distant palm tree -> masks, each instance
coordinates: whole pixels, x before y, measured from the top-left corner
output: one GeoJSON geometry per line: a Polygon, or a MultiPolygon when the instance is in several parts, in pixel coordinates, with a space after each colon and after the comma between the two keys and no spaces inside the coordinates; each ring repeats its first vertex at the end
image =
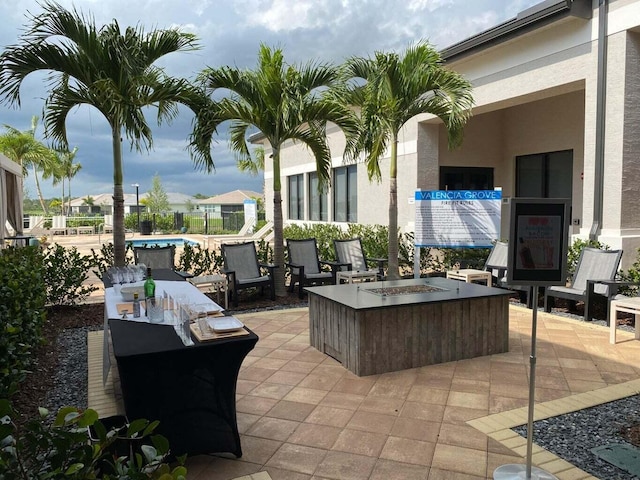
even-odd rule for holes
{"type": "Polygon", "coordinates": [[[408,48],[404,54],[377,52],[373,58],[354,57],[346,61],[346,70],[349,77],[363,79],[367,82],[350,90],[345,102],[358,106],[361,113],[361,133],[353,151],[347,151],[350,156],[356,157],[361,153],[365,153],[369,179],[381,179],[379,162],[390,146],[389,234],[388,261],[388,274],[391,279],[399,277],[398,260],[397,150],[398,134],[405,123],[417,115],[426,113],[435,115],[443,121],[448,135],[450,147],[459,145],[462,140],[463,130],[473,105],[470,83],[459,74],[444,67],[440,54],[427,43],[419,43],[408,48]]]}
{"type": "Polygon", "coordinates": [[[227,89],[231,94],[198,115],[192,138],[192,147],[195,151],[205,153],[209,151],[212,136],[222,122],[231,121],[230,132],[230,144],[240,162],[252,159],[247,141],[249,129],[256,126],[269,142],[272,150],[269,159],[272,163],[273,171],[274,214],[274,261],[276,265],[276,295],[285,296],[284,267],[283,225],[280,166],[280,153],[283,143],[288,140],[304,143],[315,156],[318,175],[321,185],[328,181],[331,164],[331,157],[325,133],[326,122],[330,121],[341,127],[349,140],[356,132],[356,121],[349,108],[323,94],[322,89],[338,84],[340,79],[339,71],[335,66],[310,63],[299,67],[285,64],[282,50],[260,45],[257,70],[242,70],[230,67],[206,68],[199,76],[210,93],[227,89]]]}
{"type": "Polygon", "coordinates": [[[21,131],[9,125],[4,125],[6,132],[0,135],[0,151],[9,158],[21,165],[25,176],[28,174],[28,168],[31,168],[34,177],[38,198],[42,209],[46,216],[48,210],[41,189],[38,174],[39,171],[46,171],[51,168],[55,160],[54,153],[47,146],[37,139],[35,135],[38,122],[38,117],[33,115],[30,129],[25,131],[21,131]]]}
{"type": "Polygon", "coordinates": [[[56,158],[57,160],[52,172],[47,172],[47,174],[53,177],[53,185],[55,186],[61,183],[62,189],[62,215],[69,214],[71,211],[71,179],[81,170],[82,165],[78,163],[73,163],[78,149],[79,148],[76,147],[71,151],[66,150],[62,151],[55,151],[56,158]],[[67,204],[66,209],[64,204],[65,196],[65,182],[67,185],[67,204]]]}
{"type": "MultiPolygon", "coordinates": [[[[54,141],[56,147],[68,148],[66,119],[73,108],[82,105],[94,106],[103,114],[111,128],[113,157],[114,207],[114,265],[124,265],[125,247],[122,142],[123,133],[138,151],[152,148],[152,134],[143,110],[150,105],[156,107],[158,122],[173,120],[178,113],[177,103],[183,103],[195,110],[209,101],[202,93],[186,80],[169,77],[155,62],[170,53],[197,49],[195,36],[176,29],[154,30],[148,33],[140,26],[127,28],[123,33],[116,20],[98,29],[92,17],[85,17],[74,9],[70,11],[52,1],[42,3],[44,11],[36,15],[29,14],[30,25],[22,36],[19,44],[7,47],[0,56],[0,98],[12,105],[20,105],[20,87],[24,79],[33,72],[44,70],[53,72],[48,79],[51,87],[45,106],[45,125],[48,137],[54,141]]],[[[198,155],[198,161],[208,169],[213,167],[209,151],[198,155]]]]}

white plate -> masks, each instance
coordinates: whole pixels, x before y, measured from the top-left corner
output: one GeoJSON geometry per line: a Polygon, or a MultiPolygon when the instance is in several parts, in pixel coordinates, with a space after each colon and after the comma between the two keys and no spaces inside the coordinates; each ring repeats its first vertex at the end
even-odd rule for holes
{"type": "Polygon", "coordinates": [[[216,333],[222,333],[235,331],[240,329],[244,327],[244,324],[234,317],[228,316],[224,317],[210,319],[206,319],[209,325],[216,333]]]}

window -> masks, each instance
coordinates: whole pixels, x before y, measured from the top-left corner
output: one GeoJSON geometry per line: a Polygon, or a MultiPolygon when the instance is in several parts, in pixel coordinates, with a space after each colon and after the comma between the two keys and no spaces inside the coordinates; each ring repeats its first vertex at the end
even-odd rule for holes
{"type": "Polygon", "coordinates": [[[288,201],[289,213],[288,218],[292,220],[304,220],[304,193],[303,174],[288,176],[288,201]]]}
{"type": "Polygon", "coordinates": [[[572,150],[528,155],[516,157],[516,196],[520,197],[543,198],[572,198],[572,184],[573,154],[572,150]]]}
{"type": "Polygon", "coordinates": [[[440,190],[492,190],[494,187],[493,173],[493,168],[467,167],[440,167],[440,190]]]}
{"type": "Polygon", "coordinates": [[[333,193],[334,221],[343,222],[357,222],[357,165],[351,165],[349,166],[341,167],[334,169],[333,178],[333,193]]]}
{"type": "Polygon", "coordinates": [[[316,172],[311,172],[309,175],[309,219],[313,221],[328,221],[327,198],[327,194],[325,191],[321,192],[318,191],[319,180],[316,172]]]}

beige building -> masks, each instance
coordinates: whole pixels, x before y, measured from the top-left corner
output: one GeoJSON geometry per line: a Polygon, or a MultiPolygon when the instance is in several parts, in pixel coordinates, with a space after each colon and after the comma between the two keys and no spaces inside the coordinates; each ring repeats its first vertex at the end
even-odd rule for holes
{"type": "MultiPolygon", "coordinates": [[[[506,202],[512,197],[570,198],[572,207],[571,232],[573,237],[595,238],[614,248],[624,248],[623,268],[628,268],[635,259],[640,240],[640,0],[548,0],[520,13],[517,17],[441,51],[448,65],[473,83],[475,104],[462,147],[449,152],[443,125],[438,119],[424,114],[407,123],[399,135],[398,187],[399,227],[412,231],[415,214],[412,200],[415,190],[501,188],[506,202]]],[[[364,164],[344,165],[341,154],[345,143],[340,130],[328,130],[333,160],[332,186],[324,196],[315,193],[315,163],[309,151],[298,144],[288,143],[282,151],[283,214],[287,222],[329,221],[386,224],[388,205],[388,161],[381,161],[382,183],[369,182],[364,164]]],[[[268,165],[265,174],[265,205],[272,202],[273,174],[268,165]]],[[[502,216],[502,238],[508,238],[507,203],[502,216]]]]}

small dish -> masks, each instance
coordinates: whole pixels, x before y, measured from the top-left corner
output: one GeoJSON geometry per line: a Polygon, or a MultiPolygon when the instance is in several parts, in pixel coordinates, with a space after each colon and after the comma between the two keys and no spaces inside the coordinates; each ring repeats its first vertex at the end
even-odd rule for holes
{"type": "Polygon", "coordinates": [[[234,317],[228,316],[218,318],[208,319],[207,322],[209,326],[214,332],[219,333],[231,332],[239,330],[243,328],[244,324],[234,317]]]}

